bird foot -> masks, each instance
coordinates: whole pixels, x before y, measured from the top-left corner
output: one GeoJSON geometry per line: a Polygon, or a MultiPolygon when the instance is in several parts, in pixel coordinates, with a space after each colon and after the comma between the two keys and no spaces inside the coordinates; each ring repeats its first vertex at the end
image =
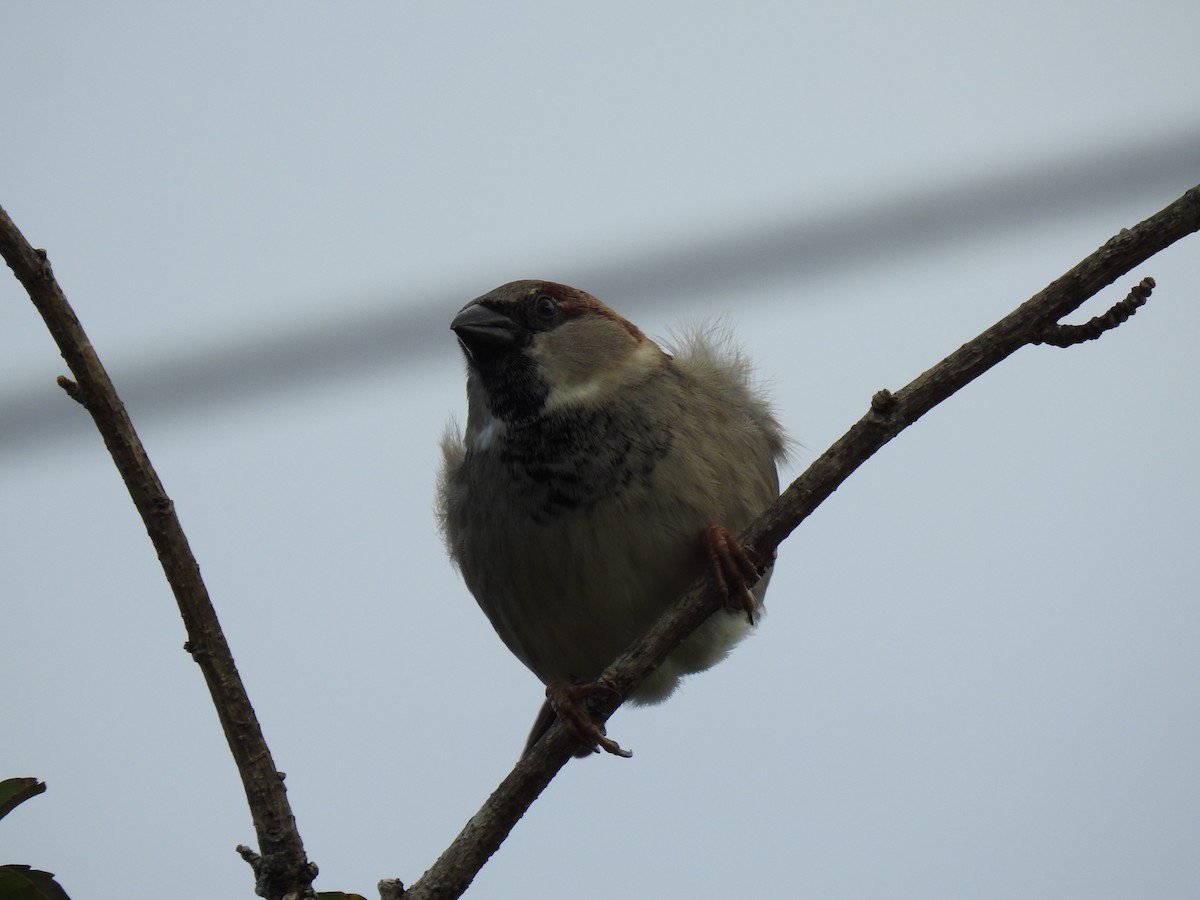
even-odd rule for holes
{"type": "Polygon", "coordinates": [[[558,717],[563,721],[582,744],[592,748],[598,747],[611,754],[627,758],[632,756],[631,752],[622,748],[614,741],[606,737],[604,727],[596,722],[587,708],[587,701],[590,697],[601,694],[612,695],[613,690],[599,683],[576,685],[563,682],[551,682],[546,688],[546,696],[558,717]]]}
{"type": "Polygon", "coordinates": [[[718,587],[727,599],[727,607],[732,612],[744,612],[750,625],[755,625],[756,602],[748,587],[760,578],[761,574],[745,552],[736,536],[721,525],[713,524],[704,531],[704,542],[718,587]]]}

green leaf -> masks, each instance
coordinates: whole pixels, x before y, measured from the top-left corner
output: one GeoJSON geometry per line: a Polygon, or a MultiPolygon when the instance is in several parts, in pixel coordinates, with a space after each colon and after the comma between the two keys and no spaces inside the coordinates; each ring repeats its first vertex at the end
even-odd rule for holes
{"type": "Polygon", "coordinates": [[[35,778],[13,778],[0,781],[0,818],[2,818],[9,812],[24,801],[45,791],[47,786],[35,778]]]}
{"type": "Polygon", "coordinates": [[[0,865],[0,900],[70,900],[67,894],[55,880],[52,874],[20,865],[0,865]]]}

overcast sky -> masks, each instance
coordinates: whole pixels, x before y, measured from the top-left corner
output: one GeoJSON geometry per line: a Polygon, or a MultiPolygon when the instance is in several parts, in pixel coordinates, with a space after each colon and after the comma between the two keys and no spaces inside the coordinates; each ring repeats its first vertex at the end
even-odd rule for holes
{"type": "MultiPolygon", "coordinates": [[[[338,4],[10,4],[2,16],[0,202],[53,267],[123,395],[186,529],[280,769],[321,888],[373,894],[380,877],[416,881],[511,767],[541,699],[541,684],[507,653],[444,556],[433,520],[437,436],[464,407],[462,364],[447,323],[465,301],[513,278],[550,277],[593,292],[654,336],[685,320],[726,315],[771,387],[782,421],[800,444],[788,480],[859,418],[877,388],[899,388],[1101,245],[1200,181],[1200,7],[1190,3],[1015,2],[1007,4],[338,4]]],[[[1147,274],[1160,285],[1147,306],[1113,334],[1075,349],[1026,348],[937,409],[862,467],[782,548],[759,633],[661,706],[618,711],[609,732],[635,756],[572,761],[479,876],[469,897],[1193,898],[1200,894],[1200,591],[1197,587],[1200,240],[1192,236],[1131,273],[1074,319],[1096,315],[1147,274]]],[[[65,366],[19,284],[0,277],[0,777],[36,775],[50,788],[0,823],[0,860],[54,871],[73,898],[252,897],[252,875],[232,847],[255,841],[240,784],[151,545],[87,416],[53,384],[65,366]]]]}

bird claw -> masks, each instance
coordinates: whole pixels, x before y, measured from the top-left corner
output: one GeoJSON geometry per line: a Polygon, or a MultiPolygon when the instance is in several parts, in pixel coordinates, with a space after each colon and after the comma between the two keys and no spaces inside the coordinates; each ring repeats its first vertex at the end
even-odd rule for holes
{"type": "Polygon", "coordinates": [[[757,604],[748,586],[757,582],[761,574],[745,551],[737,537],[721,525],[713,524],[704,531],[704,541],[716,583],[726,599],[727,608],[732,612],[744,612],[750,625],[754,626],[757,604]]]}
{"type": "Polygon", "coordinates": [[[546,696],[559,719],[564,722],[581,744],[594,749],[598,747],[611,754],[630,759],[633,753],[620,747],[618,743],[606,736],[603,726],[596,722],[585,705],[590,697],[600,694],[613,695],[613,689],[599,683],[576,685],[560,682],[552,682],[546,686],[546,696]]]}

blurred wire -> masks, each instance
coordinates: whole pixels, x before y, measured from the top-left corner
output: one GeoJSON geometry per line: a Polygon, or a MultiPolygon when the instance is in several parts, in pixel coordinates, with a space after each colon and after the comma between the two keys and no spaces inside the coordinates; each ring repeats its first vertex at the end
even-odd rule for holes
{"type": "MultiPolygon", "coordinates": [[[[668,304],[725,287],[761,286],[881,262],[889,258],[1019,227],[1134,202],[1148,216],[1200,179],[1200,133],[1191,132],[1133,146],[1098,150],[1090,156],[1049,163],[1043,161],[1007,173],[907,194],[881,194],[832,214],[802,216],[572,269],[574,281],[607,298],[636,297],[641,305],[668,304]]],[[[293,328],[186,350],[173,360],[123,368],[117,384],[137,418],[192,414],[204,407],[259,399],[263,393],[302,389],[316,381],[416,362],[444,343],[449,313],[478,292],[479,286],[447,282],[420,302],[405,301],[397,291],[386,298],[366,299],[350,312],[340,299],[335,317],[299,323],[293,328]]],[[[93,434],[89,423],[67,404],[54,401],[52,386],[0,396],[0,454],[21,451],[78,434],[93,434]]]]}

